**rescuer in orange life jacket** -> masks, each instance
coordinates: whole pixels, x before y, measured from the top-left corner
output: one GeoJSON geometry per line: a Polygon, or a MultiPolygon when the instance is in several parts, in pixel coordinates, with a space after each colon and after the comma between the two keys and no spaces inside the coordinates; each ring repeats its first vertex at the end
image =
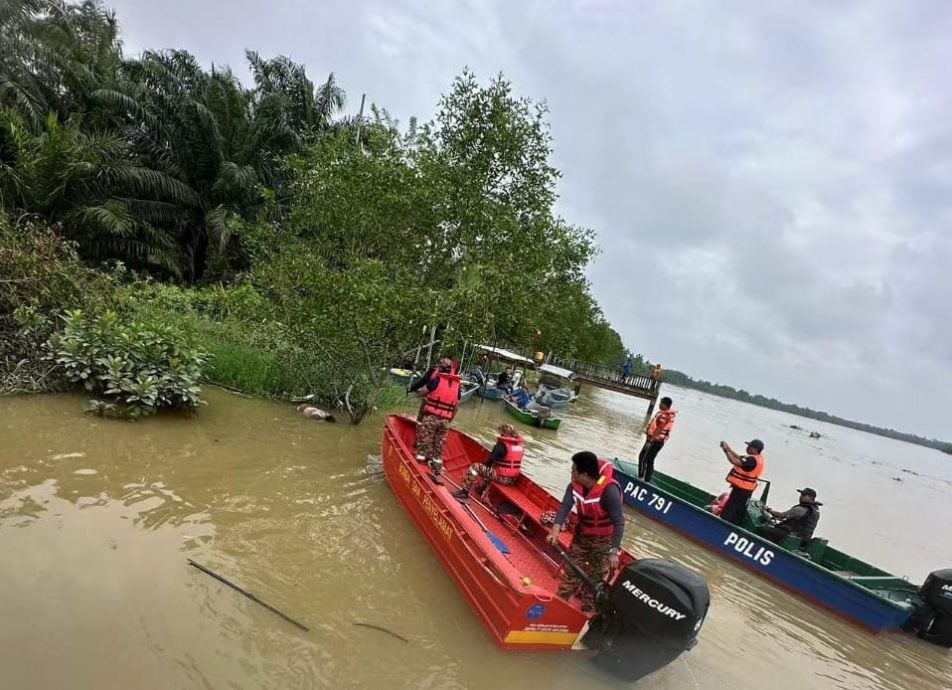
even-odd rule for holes
{"type": "Polygon", "coordinates": [[[639,454],[638,463],[638,477],[650,483],[653,473],[655,459],[667,440],[674,426],[675,417],[677,413],[672,407],[673,402],[670,397],[663,397],[660,401],[658,411],[647,427],[645,443],[639,454]]]}
{"type": "Polygon", "coordinates": [[[417,453],[416,459],[420,462],[428,462],[434,474],[439,475],[442,471],[442,462],[443,448],[449,425],[456,413],[461,393],[460,379],[456,372],[455,363],[448,358],[442,358],[433,372],[418,388],[419,395],[424,398],[419,411],[415,442],[417,453]]]}
{"type": "Polygon", "coordinates": [[[742,456],[733,451],[726,442],[721,441],[720,446],[725,455],[733,466],[725,479],[732,487],[731,492],[720,514],[721,518],[735,524],[740,525],[745,514],[747,503],[757,486],[757,479],[762,475],[764,468],[764,459],[763,455],[764,445],[761,440],[756,439],[746,442],[746,455],[742,456]]]}
{"type": "MultiPolygon", "coordinates": [[[[584,450],[572,456],[571,484],[567,488],[562,502],[546,540],[551,544],[557,544],[559,534],[574,504],[579,518],[568,555],[574,561],[586,569],[594,581],[598,582],[605,579],[618,565],[620,548],[624,530],[621,489],[618,483],[604,467],[595,454],[584,450]]],[[[567,601],[578,589],[582,581],[571,567],[564,567],[556,595],[567,601]]],[[[594,600],[593,594],[586,589],[582,593],[584,611],[593,608],[594,600]]]]}
{"type": "Polygon", "coordinates": [[[458,491],[453,494],[457,499],[466,499],[469,495],[469,490],[475,481],[479,480],[476,490],[477,495],[481,494],[491,481],[506,486],[510,486],[514,484],[521,472],[521,465],[524,454],[524,441],[511,424],[503,423],[497,429],[499,435],[496,444],[487,459],[482,463],[475,463],[471,465],[458,491]]]}

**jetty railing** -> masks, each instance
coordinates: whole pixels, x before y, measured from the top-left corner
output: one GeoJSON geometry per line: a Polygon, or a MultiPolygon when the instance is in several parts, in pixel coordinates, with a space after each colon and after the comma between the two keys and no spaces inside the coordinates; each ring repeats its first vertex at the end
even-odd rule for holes
{"type": "Polygon", "coordinates": [[[620,367],[612,367],[568,359],[553,359],[549,363],[571,370],[575,373],[575,380],[581,383],[588,383],[601,387],[652,401],[652,410],[659,393],[661,381],[646,375],[631,375],[625,376],[620,367]]]}

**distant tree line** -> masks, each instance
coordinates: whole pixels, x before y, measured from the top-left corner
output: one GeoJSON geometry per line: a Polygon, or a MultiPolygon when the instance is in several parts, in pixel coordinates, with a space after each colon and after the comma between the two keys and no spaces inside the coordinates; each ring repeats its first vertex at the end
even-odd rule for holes
{"type": "Polygon", "coordinates": [[[935,439],[930,439],[915,435],[846,419],[821,411],[783,402],[757,394],[752,394],[742,389],[736,389],[730,386],[695,379],[679,371],[669,369],[664,371],[663,382],[675,385],[782,411],[800,416],[910,443],[940,450],[946,453],[952,454],[952,443],[935,439]]]}

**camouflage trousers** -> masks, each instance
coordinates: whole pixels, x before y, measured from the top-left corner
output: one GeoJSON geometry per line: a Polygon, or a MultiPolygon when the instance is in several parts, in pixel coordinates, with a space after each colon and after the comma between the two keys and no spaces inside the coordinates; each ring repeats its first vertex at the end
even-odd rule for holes
{"type": "Polygon", "coordinates": [[[498,476],[494,468],[482,463],[471,465],[461,485],[461,489],[469,490],[474,483],[477,483],[476,494],[481,494],[486,488],[491,481],[504,486],[512,486],[516,481],[518,477],[502,477],[498,476]]]}
{"type": "MultiPolygon", "coordinates": [[[[576,533],[567,554],[570,559],[584,570],[596,584],[605,579],[609,572],[609,554],[612,540],[611,536],[601,537],[584,536],[576,533]]],[[[557,592],[558,596],[564,599],[570,598],[579,588],[582,584],[581,579],[569,565],[565,564],[557,592]]],[[[594,594],[584,587],[580,595],[583,600],[590,602],[594,600],[594,594]]]]}
{"type": "Polygon", "coordinates": [[[424,456],[427,460],[442,461],[443,449],[450,421],[444,418],[430,414],[423,414],[417,426],[415,442],[415,447],[418,454],[424,456]]]}

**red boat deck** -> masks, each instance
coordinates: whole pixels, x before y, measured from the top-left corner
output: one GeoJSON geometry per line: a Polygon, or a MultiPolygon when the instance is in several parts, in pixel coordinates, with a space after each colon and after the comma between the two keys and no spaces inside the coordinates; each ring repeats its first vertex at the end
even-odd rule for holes
{"type": "MultiPolygon", "coordinates": [[[[442,486],[434,482],[426,465],[416,462],[413,448],[416,426],[414,419],[393,415],[387,418],[383,441],[384,472],[396,496],[495,641],[505,648],[534,649],[564,649],[572,646],[592,614],[582,612],[578,598],[566,602],[554,596],[561,573],[561,559],[544,540],[549,529],[539,522],[542,512],[557,510],[559,501],[523,475],[512,488],[492,484],[485,495],[465,502],[492,535],[504,543],[510,553],[503,555],[464,506],[450,494],[457,489],[471,463],[484,461],[489,452],[473,439],[452,429],[448,434],[444,449],[444,476],[442,486]]],[[[560,536],[560,545],[566,550],[571,540],[569,529],[560,536]]],[[[623,565],[634,559],[626,552],[621,559],[623,565]]],[[[572,514],[568,525],[575,525],[572,514]]]]}

